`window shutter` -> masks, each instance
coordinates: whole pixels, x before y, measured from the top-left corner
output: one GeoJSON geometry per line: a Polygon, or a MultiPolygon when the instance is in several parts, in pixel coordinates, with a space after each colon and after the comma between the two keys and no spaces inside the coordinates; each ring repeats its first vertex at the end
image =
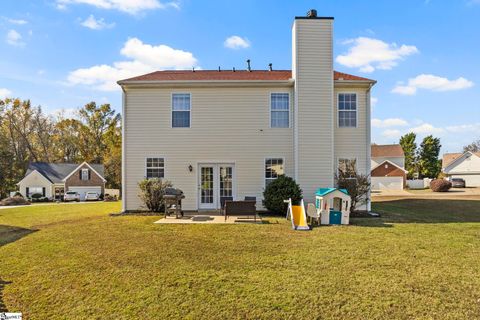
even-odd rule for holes
{"type": "Polygon", "coordinates": [[[88,180],[92,179],[91,178],[91,172],[92,171],[88,170],[88,180]]]}
{"type": "Polygon", "coordinates": [[[79,179],[82,180],[82,171],[80,168],[79,173],[79,179]]]}
{"type": "Polygon", "coordinates": [[[28,197],[29,195],[29,187],[26,187],[26,192],[25,196],[28,197]]]}
{"type": "Polygon", "coordinates": [[[42,189],[42,194],[44,198],[46,195],[46,189],[44,186],[42,189]]]}

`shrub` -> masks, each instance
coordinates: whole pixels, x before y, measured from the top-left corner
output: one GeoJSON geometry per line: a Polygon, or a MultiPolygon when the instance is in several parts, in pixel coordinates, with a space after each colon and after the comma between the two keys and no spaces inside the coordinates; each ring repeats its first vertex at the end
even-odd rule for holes
{"type": "Polygon", "coordinates": [[[281,214],[285,214],[287,210],[288,204],[283,201],[291,198],[293,204],[298,204],[302,198],[302,190],[292,177],[281,175],[278,178],[269,183],[266,187],[263,193],[263,204],[265,208],[274,213],[281,214]]]}
{"type": "Polygon", "coordinates": [[[39,193],[34,193],[36,194],[32,194],[31,197],[33,199],[39,199],[43,197],[43,195],[39,193]]]}
{"type": "Polygon", "coordinates": [[[430,182],[430,189],[434,192],[448,192],[451,187],[452,187],[452,183],[449,181],[442,179],[435,179],[430,182]]]}
{"type": "Polygon", "coordinates": [[[361,174],[357,173],[355,168],[353,166],[343,170],[339,170],[339,173],[335,175],[335,178],[338,188],[347,190],[351,198],[351,202],[350,211],[353,212],[358,205],[363,205],[369,201],[368,194],[370,190],[371,183],[368,175],[361,174]]]}
{"type": "Polygon", "coordinates": [[[116,195],[113,196],[109,194],[105,194],[104,199],[105,202],[114,202],[118,200],[116,195]]]}
{"type": "Polygon", "coordinates": [[[139,197],[144,203],[148,210],[154,212],[164,212],[164,202],[163,197],[165,193],[165,189],[168,188],[173,187],[172,183],[166,180],[162,180],[158,178],[154,178],[152,179],[145,179],[139,182],[138,185],[140,189],[139,197]]]}
{"type": "Polygon", "coordinates": [[[30,205],[30,202],[20,196],[16,196],[12,197],[6,198],[0,201],[0,206],[7,206],[26,205],[30,205]]]}

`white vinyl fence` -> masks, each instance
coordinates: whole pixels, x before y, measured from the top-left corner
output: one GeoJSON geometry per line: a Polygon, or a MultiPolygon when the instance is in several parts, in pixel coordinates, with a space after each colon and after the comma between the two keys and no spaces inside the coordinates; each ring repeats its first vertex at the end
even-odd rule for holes
{"type": "Polygon", "coordinates": [[[429,188],[430,183],[432,179],[426,178],[422,179],[410,180],[407,180],[407,187],[411,189],[422,189],[429,188]]]}

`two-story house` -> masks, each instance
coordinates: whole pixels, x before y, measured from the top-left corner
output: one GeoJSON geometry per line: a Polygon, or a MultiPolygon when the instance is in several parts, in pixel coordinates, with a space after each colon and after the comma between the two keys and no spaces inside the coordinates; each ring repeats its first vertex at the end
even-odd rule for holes
{"type": "Polygon", "coordinates": [[[261,200],[264,187],[282,173],[292,177],[302,186],[305,201],[313,201],[316,188],[334,186],[334,176],[339,166],[353,162],[359,172],[370,173],[370,90],[376,81],[333,71],[333,17],[318,17],[313,9],[306,17],[295,17],[292,29],[292,70],[215,70],[159,71],[118,82],[123,90],[123,210],[136,210],[142,205],[138,195],[138,182],[145,178],[158,177],[167,179],[186,193],[183,208],[187,210],[218,209],[223,196],[241,200],[246,196],[256,196],[258,209],[262,208],[261,200]]]}

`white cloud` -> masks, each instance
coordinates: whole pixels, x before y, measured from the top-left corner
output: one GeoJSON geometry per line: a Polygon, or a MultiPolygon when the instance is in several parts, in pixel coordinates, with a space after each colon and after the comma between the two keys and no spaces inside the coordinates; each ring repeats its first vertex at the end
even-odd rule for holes
{"type": "Polygon", "coordinates": [[[11,96],[12,92],[9,90],[5,88],[0,88],[0,99],[3,99],[8,97],[11,96]]]}
{"type": "Polygon", "coordinates": [[[250,42],[247,38],[243,38],[239,36],[234,35],[229,37],[224,41],[224,46],[231,49],[241,49],[250,47],[250,42]]]}
{"type": "Polygon", "coordinates": [[[68,4],[84,4],[94,6],[98,8],[110,10],[116,10],[124,12],[131,14],[137,14],[143,11],[157,9],[165,9],[170,7],[178,9],[180,8],[178,1],[162,2],[158,0],[56,0],[57,8],[61,10],[65,10],[68,4]]]}
{"type": "Polygon", "coordinates": [[[91,14],[88,18],[81,22],[81,25],[87,28],[95,30],[101,30],[107,28],[111,28],[115,26],[115,23],[106,23],[103,18],[99,19],[94,19],[96,18],[92,15],[91,14]]]}
{"type": "Polygon", "coordinates": [[[472,87],[474,83],[462,77],[460,77],[454,80],[450,80],[446,78],[428,74],[421,74],[416,77],[409,79],[406,85],[399,83],[391,92],[406,95],[415,95],[418,89],[422,89],[434,91],[452,91],[466,89],[472,87]]]}
{"type": "Polygon", "coordinates": [[[59,109],[56,109],[48,113],[52,116],[57,119],[77,119],[78,117],[78,108],[63,108],[59,109]]]}
{"type": "Polygon", "coordinates": [[[385,70],[389,70],[396,66],[398,62],[408,56],[419,52],[415,46],[409,45],[403,45],[399,46],[395,43],[387,43],[381,40],[365,37],[359,37],[357,38],[348,40],[343,43],[351,45],[347,53],[337,56],[336,62],[344,66],[351,68],[357,68],[363,72],[370,73],[378,69],[385,70]]]}
{"type": "Polygon", "coordinates": [[[396,129],[388,129],[384,131],[383,130],[382,134],[384,137],[391,138],[399,138],[402,134],[400,130],[396,129]]]}
{"type": "Polygon", "coordinates": [[[91,86],[99,90],[108,91],[118,90],[119,88],[115,81],[159,70],[172,69],[189,69],[193,66],[198,67],[198,60],[189,52],[177,49],[164,45],[160,45],[154,46],[147,44],[136,38],[130,38],[124,45],[120,52],[124,56],[131,60],[114,62],[111,66],[105,64],[74,70],[68,76],[68,83],[74,85],[81,84],[91,86]]]}
{"type": "Polygon", "coordinates": [[[384,120],[378,119],[372,119],[371,122],[372,127],[383,128],[394,127],[398,127],[407,126],[408,122],[402,119],[398,118],[389,118],[384,120]]]}
{"type": "Polygon", "coordinates": [[[12,30],[9,30],[6,36],[6,42],[11,45],[16,46],[22,46],[25,44],[22,40],[22,37],[20,33],[19,34],[16,30],[10,29],[12,30]]]}
{"type": "Polygon", "coordinates": [[[6,18],[7,21],[12,24],[20,25],[24,25],[28,23],[28,21],[21,19],[16,19],[6,18]]]}
{"type": "Polygon", "coordinates": [[[408,132],[413,132],[419,134],[425,135],[436,134],[440,134],[444,132],[445,130],[442,128],[435,127],[432,125],[428,123],[424,123],[416,127],[414,127],[409,129],[408,132]]]}
{"type": "Polygon", "coordinates": [[[472,132],[478,134],[479,131],[480,133],[480,123],[476,123],[474,124],[466,124],[460,125],[448,126],[446,127],[447,131],[454,133],[465,133],[472,132]]]}

